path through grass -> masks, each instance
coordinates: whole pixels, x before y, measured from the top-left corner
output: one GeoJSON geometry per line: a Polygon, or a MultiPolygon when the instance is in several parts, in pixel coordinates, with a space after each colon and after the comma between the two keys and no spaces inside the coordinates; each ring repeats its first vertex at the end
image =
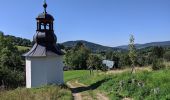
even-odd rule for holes
{"type": "Polygon", "coordinates": [[[74,100],[109,100],[107,96],[105,96],[102,92],[96,91],[96,87],[97,89],[96,85],[98,84],[93,84],[89,86],[83,84],[78,82],[77,80],[72,81],[74,80],[70,81],[68,81],[67,84],[70,88],[72,91],[74,98],[74,100]]]}
{"type": "MultiPolygon", "coordinates": [[[[90,75],[88,70],[75,70],[73,71],[66,71],[64,72],[65,80],[65,81],[72,91],[74,98],[74,100],[108,100],[108,98],[103,94],[101,93],[103,92],[96,91],[96,89],[99,85],[100,84],[102,83],[100,82],[96,84],[86,85],[84,85],[84,84],[77,81],[78,80],[83,78],[84,77],[88,77],[92,76],[90,75]]],[[[95,71],[94,70],[94,74],[97,74],[97,71],[95,71]]],[[[100,72],[98,71],[100,73],[102,72],[100,72]]]]}

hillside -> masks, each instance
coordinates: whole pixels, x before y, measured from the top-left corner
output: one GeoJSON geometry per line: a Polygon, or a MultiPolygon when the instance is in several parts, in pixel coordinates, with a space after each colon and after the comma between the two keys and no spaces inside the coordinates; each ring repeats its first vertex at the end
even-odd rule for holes
{"type": "Polygon", "coordinates": [[[81,42],[88,48],[92,51],[95,52],[108,51],[114,51],[117,50],[115,51],[120,50],[124,50],[122,49],[111,47],[105,46],[98,44],[97,44],[90,42],[82,40],[78,40],[76,41],[69,41],[62,43],[65,47],[73,47],[79,42],[81,42]]]}
{"type": "MultiPolygon", "coordinates": [[[[72,88],[73,93],[74,98],[83,98],[78,100],[113,100],[114,97],[114,100],[169,100],[170,98],[170,89],[169,91],[170,85],[169,86],[170,81],[170,77],[166,77],[170,75],[170,70],[168,69],[154,71],[149,67],[136,67],[136,71],[133,75],[133,79],[130,73],[131,69],[129,68],[118,70],[111,70],[105,73],[106,72],[95,71],[94,70],[93,75],[90,75],[88,70],[77,70],[67,71],[64,73],[67,85],[71,88],[72,88]]],[[[166,68],[169,68],[168,64],[166,68]]]]}
{"type": "Polygon", "coordinates": [[[19,46],[31,47],[32,45],[32,44],[31,40],[24,38],[18,37],[11,35],[6,35],[2,32],[0,30],[0,36],[4,36],[5,38],[10,40],[14,45],[19,46]]]}
{"type": "MultiPolygon", "coordinates": [[[[112,51],[119,50],[123,50],[123,51],[128,49],[128,45],[125,45],[114,47],[102,46],[104,45],[97,44],[90,42],[82,40],[79,40],[75,41],[69,41],[62,43],[65,47],[74,47],[78,42],[82,42],[86,47],[91,49],[93,52],[102,51],[112,51]]],[[[147,48],[148,47],[157,46],[170,47],[170,41],[164,41],[162,42],[154,42],[143,44],[135,44],[136,48],[139,49],[147,48]]]]}
{"type": "Polygon", "coordinates": [[[140,69],[139,67],[133,75],[133,80],[131,77],[130,73],[130,69],[110,71],[110,74],[100,73],[102,74],[95,74],[91,76],[87,76],[87,75],[78,79],[78,82],[87,86],[91,87],[93,88],[88,90],[94,90],[89,92],[93,95],[96,95],[95,92],[96,94],[95,90],[101,91],[105,93],[110,99],[111,100],[115,99],[113,100],[169,100],[170,98],[170,84],[169,86],[170,80],[169,75],[170,70],[166,70],[152,71],[148,69],[140,69]]]}
{"type": "MultiPolygon", "coordinates": [[[[170,47],[170,41],[165,41],[161,42],[154,42],[143,44],[135,44],[136,48],[139,49],[146,48],[146,47],[159,46],[166,47],[170,47]]],[[[128,49],[128,45],[121,45],[123,46],[119,46],[116,48],[127,49],[128,49]]]]}
{"type": "MultiPolygon", "coordinates": [[[[79,42],[81,42],[88,48],[92,51],[94,52],[109,51],[118,51],[116,50],[124,51],[128,49],[128,45],[123,45],[115,47],[111,47],[105,46],[98,44],[90,42],[83,40],[77,40],[75,41],[67,41],[63,43],[60,44],[62,44],[66,47],[73,47],[79,42]]],[[[32,45],[33,43],[28,39],[23,38],[19,37],[17,37],[10,35],[3,35],[7,38],[11,39],[14,45],[18,46],[27,47],[25,48],[30,47],[28,48],[32,47],[32,45]]],[[[142,49],[148,47],[157,46],[170,47],[170,41],[163,41],[161,42],[154,42],[142,44],[135,44],[136,48],[138,49],[142,49]]],[[[2,35],[5,33],[1,32],[0,31],[0,35],[2,35]]]]}

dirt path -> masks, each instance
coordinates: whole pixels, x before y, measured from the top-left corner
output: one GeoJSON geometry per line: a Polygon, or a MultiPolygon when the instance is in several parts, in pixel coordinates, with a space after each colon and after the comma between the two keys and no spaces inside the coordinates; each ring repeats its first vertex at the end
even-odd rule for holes
{"type": "Polygon", "coordinates": [[[105,96],[105,95],[101,93],[97,93],[97,100],[109,100],[109,98],[105,96]]]}
{"type": "Polygon", "coordinates": [[[75,100],[82,100],[82,98],[81,93],[79,93],[73,90],[73,89],[77,87],[75,86],[71,83],[71,81],[70,81],[66,83],[68,84],[67,85],[71,88],[74,99],[75,100]]]}
{"type": "Polygon", "coordinates": [[[74,100],[97,100],[95,99],[100,100],[109,100],[109,98],[105,96],[105,95],[100,92],[96,92],[96,90],[92,90],[90,87],[90,86],[85,85],[81,83],[80,84],[77,80],[75,81],[71,81],[67,82],[67,85],[71,88],[74,98],[74,100]],[[90,95],[89,91],[94,92],[95,93],[95,97],[90,95]]]}

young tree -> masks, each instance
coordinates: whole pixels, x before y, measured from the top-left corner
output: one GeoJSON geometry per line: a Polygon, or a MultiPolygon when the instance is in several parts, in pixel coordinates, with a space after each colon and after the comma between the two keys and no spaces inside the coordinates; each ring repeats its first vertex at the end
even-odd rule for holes
{"type": "Polygon", "coordinates": [[[90,52],[89,49],[88,49],[82,44],[78,43],[75,47],[75,48],[72,49],[67,51],[66,55],[65,56],[65,62],[67,66],[70,66],[74,69],[87,69],[87,66],[86,61],[88,58],[90,52]]]}
{"type": "Polygon", "coordinates": [[[89,55],[87,62],[87,66],[89,67],[90,73],[90,75],[93,71],[93,69],[95,69],[100,70],[102,67],[102,62],[101,58],[96,55],[91,55],[93,54],[89,55]]]}
{"type": "Polygon", "coordinates": [[[136,52],[135,44],[134,43],[135,39],[133,35],[130,35],[130,37],[129,42],[130,40],[129,47],[129,55],[131,63],[132,70],[131,72],[132,74],[135,69],[135,63],[137,55],[136,52]]]}

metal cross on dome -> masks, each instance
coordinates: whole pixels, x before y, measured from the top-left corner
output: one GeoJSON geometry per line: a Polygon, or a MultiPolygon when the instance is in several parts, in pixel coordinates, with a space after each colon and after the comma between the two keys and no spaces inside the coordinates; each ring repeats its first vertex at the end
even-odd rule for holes
{"type": "Polygon", "coordinates": [[[46,0],[44,0],[44,3],[46,3],[46,0]]]}
{"type": "Polygon", "coordinates": [[[44,0],[44,6],[43,4],[44,9],[44,13],[48,13],[46,11],[47,5],[46,0],[44,0]]]}

